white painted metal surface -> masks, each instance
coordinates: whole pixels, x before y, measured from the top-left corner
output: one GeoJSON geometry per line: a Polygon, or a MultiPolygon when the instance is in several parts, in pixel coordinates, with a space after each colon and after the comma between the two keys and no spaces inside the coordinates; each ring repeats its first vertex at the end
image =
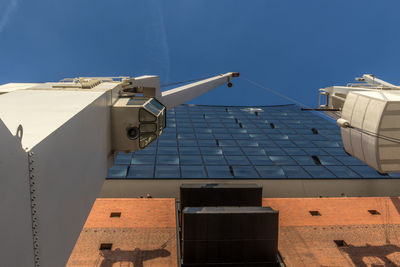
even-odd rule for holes
{"type": "Polygon", "coordinates": [[[29,185],[28,174],[28,159],[27,153],[23,150],[19,139],[11,133],[0,119],[0,179],[1,183],[0,188],[0,244],[1,266],[33,266],[33,261],[34,257],[33,252],[32,225],[31,217],[29,185]]]}
{"type": "MultiPolygon", "coordinates": [[[[1,147],[0,154],[1,192],[1,209],[10,216],[3,217],[1,221],[0,236],[4,236],[5,244],[12,240],[17,244],[8,254],[10,259],[17,259],[25,264],[8,264],[4,266],[36,266],[32,252],[34,246],[41,266],[62,266],[66,263],[92,205],[106,177],[110,152],[109,113],[110,92],[85,92],[38,90],[20,90],[0,96],[0,116],[4,123],[0,137],[1,147]],[[35,182],[34,194],[30,189],[30,180],[35,182]],[[31,216],[32,202],[35,206],[35,218],[31,216]],[[33,161],[29,164],[28,156],[31,152],[33,161]],[[19,231],[24,234],[13,233],[19,231]],[[36,239],[36,244],[31,241],[36,239]],[[3,133],[7,131],[9,136],[3,133]],[[20,251],[26,246],[26,250],[20,251]]],[[[11,246],[3,251],[10,251],[11,246]]]]}
{"type": "Polygon", "coordinates": [[[23,90],[28,89],[37,85],[39,84],[33,83],[7,83],[9,84],[0,85],[0,94],[2,94],[19,90],[23,90]]]}
{"type": "Polygon", "coordinates": [[[101,96],[104,92],[87,92],[65,91],[41,90],[20,90],[15,92],[4,95],[0,97],[0,110],[1,118],[6,125],[10,132],[15,134],[19,125],[22,125],[23,131],[22,145],[24,149],[26,148],[31,149],[45,138],[67,122],[67,121],[80,112],[89,104],[101,96]]]}
{"type": "Polygon", "coordinates": [[[341,131],[343,143],[345,150],[381,173],[392,172],[400,172],[400,92],[391,90],[392,91],[358,92],[350,92],[347,96],[342,112],[342,119],[348,121],[347,127],[342,127],[341,131]]]}
{"type": "Polygon", "coordinates": [[[396,172],[400,172],[400,87],[377,78],[371,74],[365,74],[360,78],[355,78],[359,83],[351,83],[346,86],[336,86],[325,88],[319,90],[319,107],[322,109],[337,109],[337,111],[326,111],[327,114],[336,119],[338,124],[341,128],[342,139],[345,150],[349,153],[362,161],[381,173],[396,172]],[[321,103],[321,96],[325,96],[325,103],[321,103]]]}
{"type": "Polygon", "coordinates": [[[39,211],[39,235],[41,262],[41,266],[64,266],[66,263],[93,204],[99,192],[107,174],[109,149],[109,109],[107,105],[107,96],[103,94],[90,103],[73,117],[32,148],[35,161],[34,165],[37,187],[37,203],[39,211]]]}

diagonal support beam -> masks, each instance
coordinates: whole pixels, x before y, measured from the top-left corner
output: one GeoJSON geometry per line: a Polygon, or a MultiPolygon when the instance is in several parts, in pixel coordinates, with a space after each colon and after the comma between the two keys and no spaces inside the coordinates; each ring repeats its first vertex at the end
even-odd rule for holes
{"type": "Polygon", "coordinates": [[[168,110],[172,109],[193,99],[225,83],[229,83],[232,77],[238,77],[240,73],[228,72],[230,73],[223,74],[193,83],[182,86],[163,92],[162,91],[162,95],[161,102],[166,106],[168,110]]]}

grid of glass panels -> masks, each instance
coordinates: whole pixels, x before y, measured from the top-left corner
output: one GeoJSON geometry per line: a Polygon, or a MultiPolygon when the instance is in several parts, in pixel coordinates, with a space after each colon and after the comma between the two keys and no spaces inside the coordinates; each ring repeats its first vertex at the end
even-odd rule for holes
{"type": "Polygon", "coordinates": [[[126,154],[121,152],[117,155],[114,166],[109,169],[108,179],[221,179],[318,178],[398,178],[400,174],[382,175],[355,158],[346,154],[341,143],[340,129],[333,123],[308,111],[302,111],[298,106],[294,105],[259,107],[236,107],[183,105],[167,112],[167,126],[160,138],[144,150],[126,154]]]}

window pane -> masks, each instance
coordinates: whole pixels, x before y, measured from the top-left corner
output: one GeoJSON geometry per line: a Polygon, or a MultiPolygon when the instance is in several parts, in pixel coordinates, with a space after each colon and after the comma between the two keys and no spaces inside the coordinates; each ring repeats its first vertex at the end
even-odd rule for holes
{"type": "Polygon", "coordinates": [[[288,178],[311,178],[311,177],[304,169],[299,166],[282,166],[282,168],[284,172],[288,178]]]}
{"type": "Polygon", "coordinates": [[[263,179],[264,178],[285,178],[285,175],[281,167],[275,166],[256,166],[256,169],[263,179]]]}
{"type": "Polygon", "coordinates": [[[282,165],[297,165],[297,164],[291,157],[287,156],[269,156],[269,157],[275,164],[282,165]]]}
{"type": "Polygon", "coordinates": [[[250,165],[250,163],[245,156],[225,156],[226,160],[227,160],[229,165],[250,165]]]}
{"type": "Polygon", "coordinates": [[[265,150],[262,148],[243,147],[242,148],[242,149],[246,155],[265,155],[265,150]]]}
{"type": "Polygon", "coordinates": [[[214,147],[217,146],[216,141],[215,139],[211,140],[198,140],[199,147],[200,146],[214,147]]]}
{"type": "Polygon", "coordinates": [[[182,155],[196,155],[200,154],[200,152],[198,148],[199,147],[180,147],[179,149],[179,153],[182,155]]]}
{"type": "Polygon", "coordinates": [[[240,148],[238,147],[222,147],[223,154],[226,155],[244,155],[244,154],[240,148]]]}
{"type": "Polygon", "coordinates": [[[157,125],[154,123],[144,123],[140,124],[140,131],[141,133],[156,132],[157,128],[157,125]]]}
{"type": "Polygon", "coordinates": [[[314,161],[312,157],[310,156],[292,156],[293,159],[300,165],[304,166],[308,165],[313,166],[317,165],[314,161]]]}
{"type": "Polygon", "coordinates": [[[139,111],[139,118],[140,122],[149,122],[154,121],[156,120],[156,116],[152,114],[148,111],[142,108],[139,111]]]}
{"type": "Polygon", "coordinates": [[[197,139],[214,139],[214,136],[211,134],[200,134],[202,133],[198,134],[196,132],[197,139]]]}
{"type": "Polygon", "coordinates": [[[207,178],[207,176],[203,167],[204,166],[196,166],[191,165],[187,166],[181,166],[182,178],[207,178]]]}
{"type": "Polygon", "coordinates": [[[107,178],[126,178],[127,171],[128,167],[127,165],[115,165],[111,167],[108,172],[107,178]]]}
{"type": "Polygon", "coordinates": [[[250,140],[237,140],[237,142],[240,146],[245,147],[258,147],[258,143],[256,141],[250,140]]]}
{"type": "Polygon", "coordinates": [[[226,164],[225,160],[223,156],[217,156],[207,155],[203,155],[203,159],[205,164],[208,165],[226,165],[226,164]]]}
{"type": "Polygon", "coordinates": [[[127,165],[131,164],[132,154],[133,153],[127,153],[119,152],[115,158],[114,163],[116,165],[127,165]]]}
{"type": "Polygon", "coordinates": [[[156,170],[155,177],[158,178],[180,178],[180,173],[179,166],[170,166],[158,165],[156,166],[156,170]]]}
{"type": "Polygon", "coordinates": [[[178,150],[177,147],[158,147],[158,149],[157,153],[159,154],[176,155],[178,154],[178,150]]]}
{"type": "Polygon", "coordinates": [[[237,146],[237,143],[233,140],[222,140],[218,139],[219,146],[223,147],[224,146],[237,146]]]}
{"type": "Polygon", "coordinates": [[[233,138],[237,140],[248,139],[250,139],[249,135],[247,134],[232,134],[233,138]]]}
{"type": "Polygon", "coordinates": [[[336,176],[323,166],[304,166],[303,168],[314,178],[335,178],[336,176]]]}
{"type": "Polygon", "coordinates": [[[344,149],[342,148],[323,148],[323,150],[324,150],[330,154],[330,155],[347,156],[348,156],[344,149]]]}
{"type": "Polygon", "coordinates": [[[183,139],[179,140],[178,141],[179,146],[196,146],[198,145],[196,140],[181,140],[183,139]]]}
{"type": "Polygon", "coordinates": [[[248,179],[255,178],[259,178],[259,176],[255,170],[250,166],[232,166],[234,177],[239,178],[250,178],[248,179]]]}
{"type": "Polygon", "coordinates": [[[179,157],[175,155],[158,155],[157,158],[157,166],[158,164],[165,165],[175,165],[179,164],[179,157]]]}
{"type": "Polygon", "coordinates": [[[281,147],[297,147],[293,142],[289,141],[281,141],[275,140],[274,142],[281,147]]]}
{"type": "Polygon", "coordinates": [[[134,152],[134,156],[137,155],[154,155],[156,152],[156,147],[152,146],[157,142],[153,142],[151,145],[142,150],[139,150],[134,152]]]}
{"type": "Polygon", "coordinates": [[[299,155],[307,155],[307,153],[301,149],[299,148],[282,148],[282,150],[284,150],[287,154],[292,156],[299,155]]]}
{"type": "Polygon", "coordinates": [[[223,178],[233,178],[230,171],[228,166],[206,166],[207,171],[209,179],[210,178],[216,178],[214,179],[223,178]]]}
{"type": "Polygon", "coordinates": [[[163,147],[167,146],[171,146],[176,147],[177,145],[176,136],[175,138],[175,135],[173,139],[163,139],[159,138],[158,145],[163,147]]]}
{"type": "Polygon", "coordinates": [[[139,138],[139,144],[141,148],[145,148],[147,146],[157,138],[157,135],[153,133],[140,133],[139,138]]]}
{"type": "Polygon", "coordinates": [[[151,178],[151,180],[154,176],[154,166],[152,165],[131,165],[128,173],[127,178],[151,178]]]}
{"type": "Polygon", "coordinates": [[[334,157],[338,160],[343,164],[348,166],[351,165],[356,165],[365,166],[365,163],[362,162],[356,158],[351,156],[347,156],[348,155],[344,156],[336,156],[334,157]]]}
{"type": "Polygon", "coordinates": [[[178,139],[184,139],[195,140],[196,138],[194,134],[192,133],[178,133],[177,136],[178,139]]]}
{"type": "Polygon", "coordinates": [[[201,153],[204,155],[222,155],[222,151],[221,148],[213,147],[200,147],[201,153]]]}
{"type": "Polygon", "coordinates": [[[253,165],[274,165],[274,164],[270,159],[269,157],[264,155],[265,156],[248,156],[249,159],[253,165]]]}
{"type": "Polygon", "coordinates": [[[327,166],[328,169],[334,174],[338,177],[341,178],[360,178],[360,176],[353,171],[347,167],[343,166],[327,166]]]}
{"type": "Polygon", "coordinates": [[[153,165],[155,160],[155,156],[153,155],[134,155],[132,159],[132,164],[140,164],[153,165]]]}
{"type": "Polygon", "coordinates": [[[185,155],[180,157],[180,163],[183,165],[203,165],[203,161],[201,156],[199,155],[185,155]]]}
{"type": "Polygon", "coordinates": [[[265,147],[264,149],[265,149],[267,155],[286,155],[286,153],[280,148],[265,147]]]}
{"type": "Polygon", "coordinates": [[[377,171],[368,166],[349,166],[349,168],[350,168],[357,173],[363,178],[382,178],[387,176],[380,175],[377,171]]]}
{"type": "Polygon", "coordinates": [[[322,165],[342,165],[341,162],[340,162],[333,157],[331,156],[318,156],[319,159],[322,165]]]}
{"type": "Polygon", "coordinates": [[[327,155],[327,154],[323,149],[319,148],[301,148],[309,155],[316,155],[318,156],[323,155],[327,155]]]}

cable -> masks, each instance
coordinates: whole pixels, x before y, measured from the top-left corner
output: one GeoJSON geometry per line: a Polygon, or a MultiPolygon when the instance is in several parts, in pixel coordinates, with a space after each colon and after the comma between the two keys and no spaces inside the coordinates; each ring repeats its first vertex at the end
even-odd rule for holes
{"type": "Polygon", "coordinates": [[[353,129],[362,133],[375,137],[383,139],[387,141],[393,142],[399,144],[400,144],[400,139],[387,136],[377,134],[363,129],[351,126],[350,126],[347,128],[353,129]]]}
{"type": "MultiPolygon", "coordinates": [[[[313,110],[312,108],[298,101],[278,92],[272,89],[266,87],[256,82],[242,76],[241,78],[242,78],[247,81],[256,86],[265,90],[281,97],[287,100],[296,104],[310,109],[313,110]]],[[[351,126],[349,128],[353,129],[362,133],[375,137],[383,139],[387,141],[393,142],[399,144],[400,144],[400,139],[395,138],[387,136],[377,134],[363,129],[351,126]]],[[[327,115],[323,113],[318,113],[330,119],[333,119],[327,115]]]]}
{"type": "Polygon", "coordinates": [[[308,108],[312,108],[296,100],[289,97],[274,90],[266,87],[256,82],[242,76],[240,77],[243,79],[244,79],[249,82],[258,87],[270,92],[283,98],[291,102],[295,103],[299,105],[308,108]]]}
{"type": "MultiPolygon", "coordinates": [[[[241,78],[262,89],[279,96],[283,98],[300,106],[306,107],[307,108],[311,110],[313,110],[314,109],[298,101],[278,92],[272,89],[266,87],[256,82],[242,76],[241,78]]],[[[351,126],[348,127],[362,133],[378,138],[395,143],[400,144],[400,139],[382,135],[377,134],[363,129],[351,126]]],[[[326,114],[322,113],[318,113],[330,119],[331,120],[332,118],[326,114]]]]}
{"type": "MultiPolygon", "coordinates": [[[[306,108],[311,110],[314,109],[309,106],[296,100],[278,92],[270,88],[268,88],[260,84],[245,77],[241,76],[241,78],[258,87],[267,91],[283,98],[289,101],[298,105],[306,108]]],[[[333,118],[324,113],[317,113],[329,119],[330,120],[334,119],[333,118]]]]}

